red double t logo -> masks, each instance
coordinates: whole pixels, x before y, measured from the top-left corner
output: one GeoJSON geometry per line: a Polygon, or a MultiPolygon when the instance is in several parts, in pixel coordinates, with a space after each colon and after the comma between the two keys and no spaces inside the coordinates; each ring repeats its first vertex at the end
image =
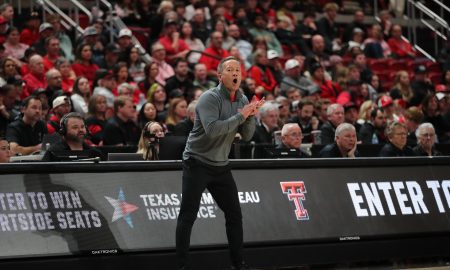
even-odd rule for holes
{"type": "Polygon", "coordinates": [[[309,220],[309,217],[307,209],[305,209],[302,201],[306,200],[305,199],[305,193],[307,193],[305,185],[303,181],[297,181],[295,182],[280,182],[281,188],[283,193],[286,194],[289,200],[294,202],[295,206],[295,212],[297,220],[309,220]]]}

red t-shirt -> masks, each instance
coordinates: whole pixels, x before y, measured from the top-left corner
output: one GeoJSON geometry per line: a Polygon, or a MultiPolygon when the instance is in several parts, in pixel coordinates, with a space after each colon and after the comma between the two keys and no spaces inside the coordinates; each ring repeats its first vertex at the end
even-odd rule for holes
{"type": "Polygon", "coordinates": [[[96,64],[85,65],[80,63],[75,63],[71,65],[73,70],[77,76],[82,76],[86,77],[91,84],[91,86],[94,80],[96,70],[100,69],[99,68],[96,64]]]}
{"type": "Polygon", "coordinates": [[[212,70],[216,71],[219,64],[221,60],[222,59],[227,57],[230,55],[228,51],[223,49],[218,50],[212,47],[208,47],[204,52],[205,53],[213,55],[222,58],[218,59],[208,56],[202,54],[201,58],[199,59],[199,63],[201,63],[205,64],[208,71],[212,70]]]}
{"type": "Polygon", "coordinates": [[[22,31],[20,34],[20,42],[28,45],[31,46],[39,39],[39,34],[38,30],[34,31],[30,31],[32,30],[25,28],[27,29],[22,30],[22,31]]]}
{"type": "Polygon", "coordinates": [[[37,77],[33,74],[29,73],[23,77],[24,82],[25,80],[26,85],[23,92],[22,91],[21,98],[23,99],[27,97],[33,93],[36,89],[41,88],[46,88],[47,86],[47,82],[44,75],[37,77]]]}
{"type": "Polygon", "coordinates": [[[186,44],[184,40],[180,39],[179,38],[178,44],[179,44],[177,49],[175,49],[172,47],[172,43],[173,43],[172,39],[166,36],[162,36],[159,40],[159,41],[164,47],[166,51],[166,59],[168,56],[172,56],[178,53],[186,50],[190,50],[189,46],[186,44]]]}
{"type": "Polygon", "coordinates": [[[248,77],[253,78],[255,81],[255,85],[258,86],[263,86],[266,91],[273,92],[274,89],[277,85],[277,83],[274,76],[271,71],[267,66],[263,70],[261,66],[254,65],[253,64],[248,71],[248,77]]]}

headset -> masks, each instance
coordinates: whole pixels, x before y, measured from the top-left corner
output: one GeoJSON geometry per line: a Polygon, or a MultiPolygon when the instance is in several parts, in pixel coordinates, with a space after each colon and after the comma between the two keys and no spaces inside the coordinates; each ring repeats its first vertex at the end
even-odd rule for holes
{"type": "Polygon", "coordinates": [[[146,123],[142,131],[143,131],[143,137],[149,139],[156,139],[155,134],[151,134],[149,130],[148,130],[152,125],[157,124],[162,128],[163,128],[162,125],[158,122],[154,121],[150,121],[146,123]]]}
{"type": "MultiPolygon", "coordinates": [[[[75,112],[71,112],[65,115],[64,115],[60,121],[60,126],[59,133],[63,136],[65,136],[67,133],[67,123],[70,118],[77,118],[83,120],[83,124],[84,122],[84,118],[79,113],[75,112]]],[[[86,131],[87,133],[87,128],[86,131]]]]}

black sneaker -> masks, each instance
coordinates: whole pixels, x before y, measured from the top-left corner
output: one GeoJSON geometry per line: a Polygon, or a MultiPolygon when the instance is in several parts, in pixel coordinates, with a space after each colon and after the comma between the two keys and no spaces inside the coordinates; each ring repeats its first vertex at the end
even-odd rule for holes
{"type": "Polygon", "coordinates": [[[245,262],[243,262],[239,264],[231,267],[231,270],[257,270],[257,269],[249,267],[245,262]]]}

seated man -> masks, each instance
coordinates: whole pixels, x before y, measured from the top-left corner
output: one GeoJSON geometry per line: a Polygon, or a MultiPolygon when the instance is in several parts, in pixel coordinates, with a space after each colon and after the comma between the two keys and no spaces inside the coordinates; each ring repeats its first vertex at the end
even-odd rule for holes
{"type": "Polygon", "coordinates": [[[24,100],[22,109],[23,117],[9,124],[6,133],[6,138],[10,143],[11,151],[14,153],[19,153],[23,155],[28,155],[41,150],[41,145],[44,135],[47,134],[47,128],[45,122],[41,120],[42,104],[40,98],[33,96],[29,96],[24,100]]]}
{"type": "Polygon", "coordinates": [[[348,123],[342,123],[336,128],[335,135],[335,142],[327,145],[320,151],[319,156],[322,158],[335,158],[346,157],[353,158],[359,156],[356,150],[357,144],[356,130],[354,126],[348,123]]]}
{"type": "Polygon", "coordinates": [[[384,145],[379,154],[380,157],[398,157],[411,156],[415,156],[413,150],[407,145],[407,141],[408,131],[406,125],[402,123],[398,122],[391,122],[386,128],[385,132],[389,142],[384,145]]]}
{"type": "Polygon", "coordinates": [[[280,158],[283,157],[292,158],[296,157],[301,158],[310,158],[310,155],[300,149],[302,142],[303,135],[300,126],[296,123],[288,123],[283,126],[281,132],[281,139],[282,143],[276,147],[276,149],[285,150],[285,152],[275,152],[277,153],[276,157],[280,158]]]}
{"type": "Polygon", "coordinates": [[[81,115],[75,112],[70,112],[61,119],[59,132],[62,138],[62,140],[54,144],[52,144],[43,157],[43,161],[66,161],[72,159],[77,159],[94,158],[98,157],[105,161],[102,151],[91,147],[85,143],[87,132],[84,120],[81,115]]]}

